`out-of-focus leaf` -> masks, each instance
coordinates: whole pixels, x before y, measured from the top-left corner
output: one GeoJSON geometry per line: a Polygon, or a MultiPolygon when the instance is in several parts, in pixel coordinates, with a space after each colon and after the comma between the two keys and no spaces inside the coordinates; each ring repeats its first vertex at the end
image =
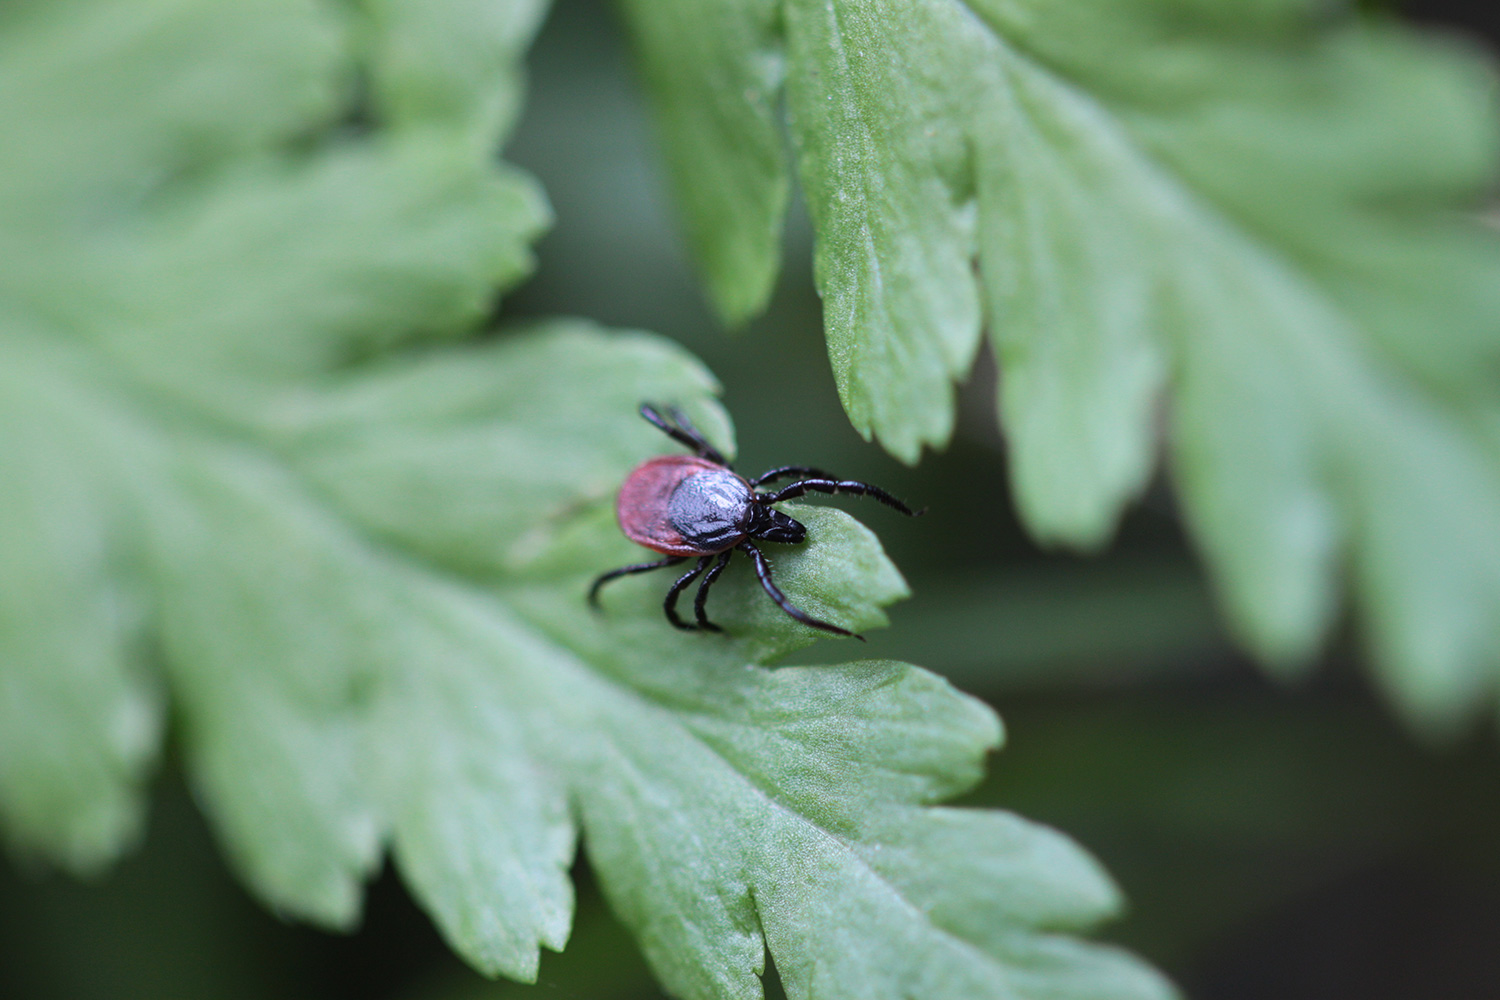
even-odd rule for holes
{"type": "Polygon", "coordinates": [[[644,64],[663,112],[675,167],[713,288],[724,286],[732,248],[753,244],[774,261],[775,202],[750,195],[785,183],[765,91],[734,98],[734,82],[783,61],[789,130],[817,232],[816,268],[834,370],[853,425],[908,462],[952,430],[952,380],[968,370],[985,313],[1002,370],[1000,402],[1018,505],[1032,532],[1045,541],[1098,547],[1152,472],[1162,431],[1186,518],[1213,568],[1233,628],[1272,667],[1292,670],[1308,661],[1337,613],[1336,578],[1346,565],[1380,679],[1415,725],[1445,732],[1494,694],[1500,650],[1500,474],[1495,374],[1500,368],[1500,240],[1460,213],[1474,209],[1495,178],[1497,135],[1492,68],[1465,47],[1306,0],[1235,4],[1174,0],[996,0],[919,2],[720,0],[719,4],[629,4],[644,64]],[[712,61],[673,32],[688,5],[723,28],[712,61]],[[749,143],[755,183],[713,166],[749,143]]]}
{"type": "Polygon", "coordinates": [[[788,189],[778,114],[779,93],[785,78],[785,59],[776,44],[780,10],[775,0],[689,3],[622,0],[639,45],[654,56],[643,61],[642,73],[658,104],[660,126],[668,151],[667,166],[684,205],[685,223],[715,305],[730,322],[741,322],[763,309],[778,270],[781,225],[788,189]]]}
{"type": "Polygon", "coordinates": [[[26,336],[16,324],[0,321],[6,362],[0,374],[0,572],[0,810],[11,843],[40,848],[77,870],[94,870],[113,858],[139,827],[142,812],[136,785],[155,756],[162,713],[160,693],[139,662],[142,593],[121,533],[123,478],[111,475],[113,462],[131,460],[128,437],[112,426],[95,427],[68,388],[48,378],[38,356],[45,342],[26,336]]]}
{"type": "Polygon", "coordinates": [[[524,92],[522,58],[549,6],[548,0],[361,0],[368,17],[368,46],[375,111],[386,125],[416,124],[424,128],[436,124],[455,128],[473,139],[477,151],[491,150],[509,130],[519,110],[524,92]]]}
{"type": "Polygon", "coordinates": [[[0,13],[0,125],[0,217],[9,236],[52,237],[111,222],[117,213],[167,179],[297,135],[334,117],[350,65],[345,54],[347,30],[330,5],[310,0],[256,0],[222,5],[182,2],[99,3],[94,0],[22,1],[0,13]],[[206,51],[218,55],[211,64],[203,59],[206,51]]]}
{"type": "Polygon", "coordinates": [[[248,5],[60,3],[13,6],[0,28],[0,78],[6,82],[0,149],[0,324],[4,330],[0,504],[4,586],[0,609],[0,801],[12,840],[83,870],[107,862],[131,839],[140,821],[136,786],[155,753],[162,713],[159,684],[141,669],[149,615],[159,611],[142,555],[147,517],[173,506],[162,482],[185,451],[167,427],[275,426],[295,393],[268,407],[269,386],[320,373],[391,341],[473,322],[501,285],[515,282],[530,266],[527,246],[546,218],[545,203],[527,177],[486,164],[437,131],[294,152],[298,135],[331,121],[352,64],[342,50],[350,32],[319,4],[265,1],[248,5]]]}

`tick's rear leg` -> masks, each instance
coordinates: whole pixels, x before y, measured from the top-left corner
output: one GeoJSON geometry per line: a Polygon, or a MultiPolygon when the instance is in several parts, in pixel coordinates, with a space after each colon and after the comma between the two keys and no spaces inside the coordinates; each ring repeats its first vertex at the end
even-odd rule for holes
{"type": "Polygon", "coordinates": [[[714,564],[700,584],[695,597],[694,607],[696,619],[699,628],[709,631],[721,632],[722,628],[708,620],[706,616],[706,601],[709,589],[714,582],[724,570],[731,558],[733,550],[731,549],[720,554],[714,564]]]}
{"type": "Polygon", "coordinates": [[[663,605],[665,616],[674,627],[684,630],[696,630],[699,626],[682,621],[676,611],[676,604],[681,593],[698,576],[707,568],[713,557],[706,556],[698,559],[695,566],[676,580],[668,592],[663,605]]]}
{"type": "Polygon", "coordinates": [[[588,602],[594,609],[599,607],[598,593],[603,585],[613,580],[623,576],[636,574],[678,564],[685,561],[686,557],[678,556],[671,556],[655,562],[629,565],[603,574],[592,582],[588,595],[588,602]]]}

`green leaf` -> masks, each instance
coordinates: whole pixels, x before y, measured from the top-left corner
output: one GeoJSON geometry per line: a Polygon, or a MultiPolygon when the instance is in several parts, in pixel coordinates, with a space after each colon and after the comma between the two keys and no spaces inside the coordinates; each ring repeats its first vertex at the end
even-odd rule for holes
{"type": "MultiPolygon", "coordinates": [[[[0,246],[15,266],[0,269],[0,820],[11,843],[79,870],[107,864],[137,833],[146,774],[160,746],[167,694],[194,789],[238,873],[277,912],[340,928],[357,920],[363,885],[387,852],[453,947],[484,972],[534,979],[540,948],[565,944],[574,907],[568,872],[581,838],[607,894],[670,990],[687,997],[758,996],[767,947],[793,996],[1163,997],[1171,989],[1132,957],[1072,938],[1118,909],[1116,889],[1087,855],[1060,835],[1003,813],[931,808],[973,785],[1001,733],[993,713],[920,668],[888,662],[766,669],[820,635],[771,607],[743,559],[716,585],[710,610],[727,635],[681,634],[661,619],[662,577],[620,580],[594,615],[583,601],[591,577],[641,556],[612,523],[612,494],[636,462],[672,446],[633,413],[642,398],[678,402],[730,454],[733,435],[702,366],[661,339],[560,321],[461,346],[436,339],[468,330],[524,271],[546,208],[532,183],[491,159],[513,98],[513,53],[534,24],[535,6],[375,9],[379,16],[266,2],[249,38],[220,4],[143,3],[130,29],[85,36],[102,4],[38,5],[9,14],[0,76],[36,96],[60,79],[48,56],[74,67],[69,115],[34,127],[60,147],[14,157],[0,246]],[[334,122],[355,112],[349,72],[371,78],[378,124],[356,135],[334,122]],[[95,171],[69,159],[95,124],[122,147],[95,171]],[[244,80],[284,88],[235,126],[244,80]],[[29,198],[69,207],[68,225],[43,228],[29,198]],[[181,97],[181,105],[138,105],[128,88],[181,97]],[[510,14],[508,41],[470,37],[510,14]],[[37,178],[57,153],[71,169],[37,178]],[[327,45],[304,37],[316,13],[327,45]],[[116,119],[92,122],[93,98],[116,119]]],[[[851,630],[875,627],[907,588],[872,534],[839,510],[789,506],[811,531],[806,545],[770,548],[778,582],[796,603],[851,630]]],[[[57,109],[40,99],[5,109],[15,135],[57,109]]]]}
{"type": "Polygon", "coordinates": [[[96,224],[169,177],[198,170],[298,134],[333,117],[346,80],[345,29],[330,5],[310,0],[256,0],[224,5],[184,2],[103,3],[92,0],[11,2],[0,16],[0,132],[11,139],[0,147],[0,217],[35,225],[34,237],[96,224]],[[218,61],[205,63],[204,52],[218,53],[218,61]]]}
{"type": "Polygon", "coordinates": [[[638,45],[649,57],[641,61],[644,80],[656,101],[660,130],[668,152],[667,167],[683,205],[685,225],[715,305],[729,322],[741,322],[761,310],[770,294],[778,269],[781,222],[789,191],[778,115],[778,93],[784,82],[785,60],[775,44],[780,12],[776,0],[708,0],[704,2],[662,2],[658,0],[621,0],[638,45]]]}
{"type": "Polygon", "coordinates": [[[192,385],[193,373],[207,368],[236,381],[299,378],[417,337],[449,336],[465,331],[490,310],[498,287],[509,287],[531,271],[529,244],[549,221],[545,198],[531,179],[512,168],[482,169],[443,133],[431,131],[354,144],[332,144],[324,154],[305,162],[258,164],[228,174],[200,197],[183,199],[129,238],[150,244],[150,253],[133,258],[99,279],[96,322],[105,347],[178,384],[192,385]],[[257,278],[253,284],[242,279],[248,268],[257,278]]]}
{"type": "Polygon", "coordinates": [[[528,244],[545,218],[545,204],[528,178],[487,165],[435,133],[326,146],[298,154],[299,134],[331,121],[351,64],[339,47],[350,34],[320,6],[289,1],[225,7],[204,3],[18,5],[9,10],[0,38],[0,73],[10,94],[0,124],[16,141],[0,143],[7,182],[0,194],[0,324],[6,335],[5,439],[1,451],[5,597],[0,602],[0,686],[0,794],[11,840],[80,869],[99,867],[129,843],[140,823],[137,787],[154,756],[162,715],[160,684],[139,662],[153,639],[144,624],[155,600],[142,570],[140,510],[169,503],[155,478],[172,453],[147,424],[277,423],[265,400],[268,385],[313,375],[397,339],[466,326],[488,309],[498,285],[512,283],[529,269],[528,244]]]}
{"type": "MultiPolygon", "coordinates": [[[[1336,617],[1336,578],[1346,566],[1380,678],[1417,726],[1444,732],[1493,694],[1500,651],[1500,456],[1494,371],[1500,352],[1500,240],[1461,213],[1477,206],[1496,178],[1494,75],[1487,61],[1461,45],[1304,0],[1266,2],[979,0],[785,2],[770,14],[760,2],[722,0],[711,13],[740,50],[724,62],[682,57],[680,38],[649,27],[678,15],[631,6],[643,61],[672,123],[669,156],[700,155],[687,206],[748,200],[740,177],[711,167],[740,143],[756,143],[762,188],[780,181],[775,128],[762,123],[762,96],[736,104],[723,95],[753,67],[785,61],[787,122],[817,233],[816,266],[834,370],[853,425],[908,462],[952,432],[952,381],[969,369],[984,312],[1001,370],[1000,406],[1020,513],[1041,541],[1099,547],[1153,471],[1161,429],[1187,521],[1211,563],[1235,630],[1267,663],[1284,670],[1305,664],[1336,617]],[[773,28],[752,36],[734,27],[752,15],[773,28]]],[[[777,218],[769,209],[734,227],[735,216],[700,217],[710,271],[777,218]]]]}
{"type": "Polygon", "coordinates": [[[524,87],[521,61],[549,5],[545,0],[361,0],[368,17],[367,46],[375,111],[388,126],[442,124],[470,135],[476,152],[491,150],[509,131],[521,106],[524,87]]]}
{"type": "MultiPolygon", "coordinates": [[[[160,687],[140,662],[144,595],[130,558],[122,499],[128,488],[129,440],[112,425],[95,426],[83,408],[88,404],[49,377],[42,352],[56,349],[9,316],[0,321],[5,363],[0,369],[0,728],[0,813],[8,840],[19,848],[44,851],[77,871],[92,871],[104,865],[138,834],[142,813],[137,784],[155,757],[163,712],[160,687]]],[[[65,369],[87,361],[60,351],[65,369]]]]}

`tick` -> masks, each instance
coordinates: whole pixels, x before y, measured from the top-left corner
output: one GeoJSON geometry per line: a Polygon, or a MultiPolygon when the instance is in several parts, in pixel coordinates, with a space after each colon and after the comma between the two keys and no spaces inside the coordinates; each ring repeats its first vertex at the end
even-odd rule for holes
{"type": "Polygon", "coordinates": [[[621,567],[601,575],[592,584],[587,599],[597,609],[600,587],[620,577],[678,565],[696,557],[696,564],[673,583],[663,603],[666,618],[677,629],[723,631],[706,616],[706,597],[737,549],[748,554],[763,590],[787,615],[811,627],[842,636],[863,637],[812,616],[793,605],[773,582],[769,561],[753,540],[796,544],[805,541],[807,527],[772,506],[810,492],[866,495],[910,517],[915,512],[885,491],[867,483],[839,479],[816,468],[792,465],[777,467],[751,480],[740,476],[680,411],[669,409],[670,421],[648,403],[640,406],[640,415],[674,440],[694,450],[692,455],[659,456],[642,463],[626,478],[617,500],[617,519],[624,534],[633,541],[666,557],[660,560],[621,567]],[[694,601],[695,623],[684,622],[675,609],[682,592],[702,575],[694,601]],[[777,490],[762,492],[756,488],[774,480],[805,476],[777,490]]]}

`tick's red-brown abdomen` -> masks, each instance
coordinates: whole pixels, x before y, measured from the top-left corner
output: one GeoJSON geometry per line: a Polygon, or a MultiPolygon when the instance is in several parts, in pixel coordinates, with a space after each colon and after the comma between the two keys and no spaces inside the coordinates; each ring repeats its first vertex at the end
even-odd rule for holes
{"type": "Polygon", "coordinates": [[[635,543],[667,555],[698,556],[710,554],[686,541],[668,518],[669,504],[673,494],[684,479],[701,472],[722,470],[723,466],[697,456],[661,456],[642,463],[627,478],[621,488],[617,502],[617,518],[623,533],[635,543]]]}

